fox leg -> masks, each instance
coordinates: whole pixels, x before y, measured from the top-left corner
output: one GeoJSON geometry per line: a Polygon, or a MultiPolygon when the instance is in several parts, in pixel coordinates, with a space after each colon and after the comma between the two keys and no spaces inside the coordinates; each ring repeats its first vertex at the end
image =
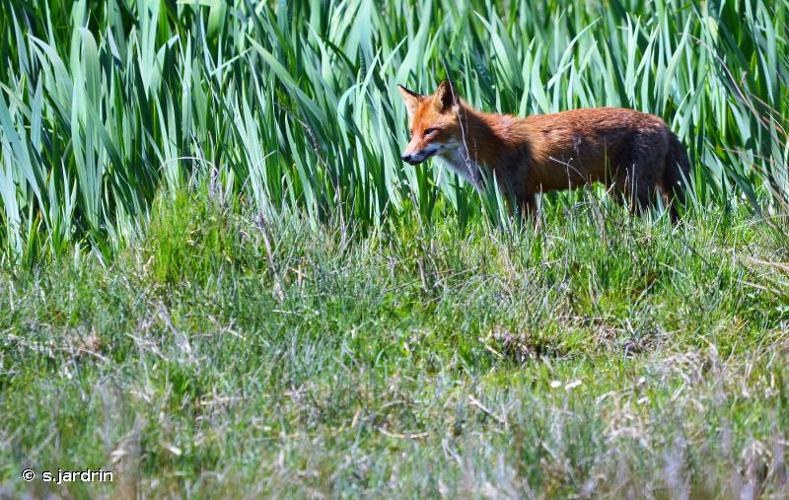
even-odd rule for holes
{"type": "Polygon", "coordinates": [[[521,199],[521,209],[523,216],[528,218],[531,222],[535,224],[539,224],[538,211],[534,193],[530,193],[521,199]]]}
{"type": "Polygon", "coordinates": [[[616,188],[618,192],[617,199],[621,202],[627,202],[632,213],[641,213],[653,205],[656,199],[657,191],[657,186],[655,180],[648,175],[638,175],[635,168],[630,167],[628,174],[617,180],[616,188]]]}
{"type": "Polygon", "coordinates": [[[656,186],[655,182],[648,180],[637,180],[632,195],[632,197],[635,202],[633,205],[639,213],[643,212],[651,206],[655,206],[656,196],[656,186]]]}
{"type": "Polygon", "coordinates": [[[634,140],[633,144],[623,156],[619,158],[616,179],[616,189],[620,194],[620,199],[626,200],[630,207],[631,212],[640,213],[656,203],[657,195],[658,173],[663,171],[660,167],[664,161],[665,152],[655,141],[653,137],[645,137],[634,140]]]}
{"type": "Polygon", "coordinates": [[[535,193],[531,192],[526,183],[520,179],[507,179],[502,184],[503,188],[509,196],[509,203],[511,214],[515,214],[517,210],[520,210],[522,216],[529,219],[533,222],[537,222],[537,207],[535,197],[535,193]]]}

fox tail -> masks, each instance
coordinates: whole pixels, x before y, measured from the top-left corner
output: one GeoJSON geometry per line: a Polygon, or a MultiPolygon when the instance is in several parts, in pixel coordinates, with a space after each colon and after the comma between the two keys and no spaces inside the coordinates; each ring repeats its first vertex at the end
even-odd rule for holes
{"type": "Polygon", "coordinates": [[[672,219],[676,220],[679,215],[677,204],[685,202],[686,190],[690,182],[690,162],[685,148],[674,133],[670,132],[668,151],[665,162],[662,181],[662,186],[670,208],[672,219]]]}

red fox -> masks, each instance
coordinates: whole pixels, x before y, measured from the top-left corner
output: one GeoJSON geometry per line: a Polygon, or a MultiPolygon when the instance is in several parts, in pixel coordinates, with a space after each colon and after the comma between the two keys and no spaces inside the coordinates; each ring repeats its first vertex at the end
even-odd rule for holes
{"type": "Polygon", "coordinates": [[[402,155],[402,160],[412,165],[419,164],[436,155],[451,169],[479,189],[482,185],[481,168],[491,169],[500,185],[511,194],[524,212],[535,215],[535,193],[574,188],[597,181],[613,185],[618,201],[627,200],[633,210],[645,209],[661,194],[665,203],[670,207],[672,218],[677,219],[676,203],[683,195],[690,173],[690,164],[684,147],[663,121],[656,116],[629,109],[615,108],[588,108],[520,118],[511,115],[491,114],[476,110],[457,96],[451,83],[445,79],[432,95],[421,95],[399,85],[408,112],[411,139],[402,155]]]}

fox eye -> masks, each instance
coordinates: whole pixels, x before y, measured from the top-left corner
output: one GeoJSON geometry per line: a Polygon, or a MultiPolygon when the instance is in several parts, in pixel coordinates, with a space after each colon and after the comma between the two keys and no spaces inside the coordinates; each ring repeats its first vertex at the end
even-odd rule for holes
{"type": "Polygon", "coordinates": [[[423,133],[425,135],[429,135],[437,131],[437,130],[438,129],[430,127],[432,128],[426,128],[423,133]]]}

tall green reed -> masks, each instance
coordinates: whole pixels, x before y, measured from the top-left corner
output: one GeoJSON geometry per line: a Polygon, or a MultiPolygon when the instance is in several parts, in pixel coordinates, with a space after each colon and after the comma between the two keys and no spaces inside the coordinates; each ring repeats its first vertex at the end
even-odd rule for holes
{"type": "MultiPolygon", "coordinates": [[[[789,78],[786,27],[788,2],[755,0],[701,2],[623,0],[581,4],[552,0],[545,3],[430,0],[407,2],[361,0],[268,2],[208,0],[110,0],[103,2],[52,0],[3,0],[0,23],[0,190],[4,228],[0,244],[4,261],[31,261],[87,242],[109,255],[145,227],[152,198],[208,181],[219,197],[239,197],[252,210],[273,218],[284,211],[303,210],[315,224],[334,217],[366,227],[414,210],[426,222],[448,210],[466,221],[486,212],[501,222],[508,218],[496,193],[479,196],[441,168],[410,168],[399,162],[399,151],[406,141],[405,112],[394,87],[398,82],[429,92],[441,77],[451,76],[470,103],[487,109],[522,114],[552,112],[575,107],[611,105],[632,107],[662,115],[688,146],[694,161],[692,204],[748,205],[767,214],[787,213],[789,198],[786,83],[789,78]]],[[[566,194],[551,198],[560,203],[578,195],[566,194]]]]}

